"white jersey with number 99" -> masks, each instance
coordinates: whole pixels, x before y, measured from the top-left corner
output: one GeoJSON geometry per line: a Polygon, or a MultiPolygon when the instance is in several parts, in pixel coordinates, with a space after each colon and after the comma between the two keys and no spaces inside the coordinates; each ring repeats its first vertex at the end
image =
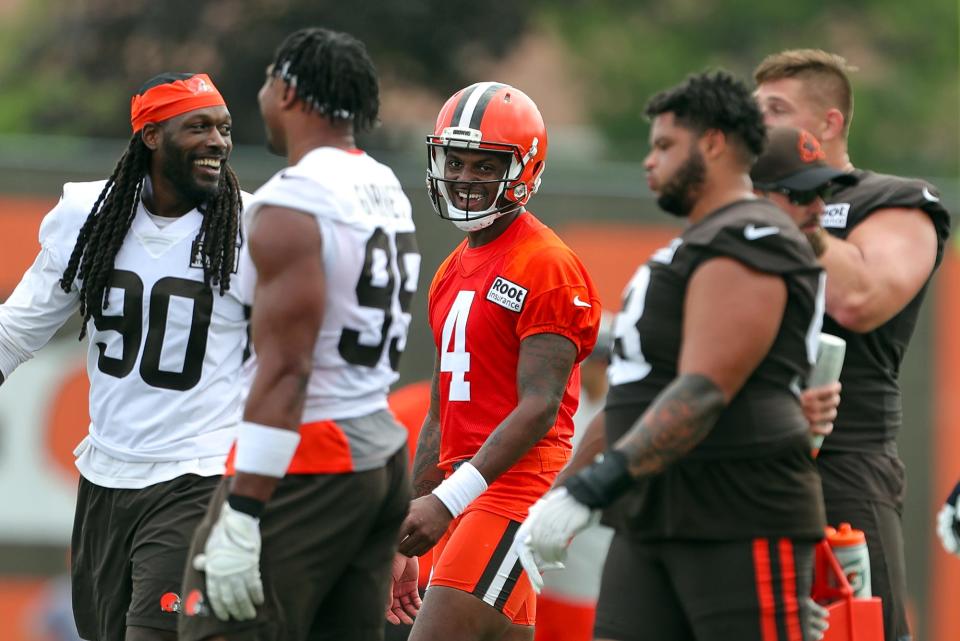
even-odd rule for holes
{"type": "Polygon", "coordinates": [[[398,361],[406,343],[412,299],[417,287],[420,265],[410,204],[392,170],[362,152],[325,147],[313,150],[294,166],[280,171],[257,192],[246,212],[250,225],[271,223],[255,218],[261,206],[270,205],[302,211],[316,218],[322,238],[326,296],[323,322],[314,350],[314,367],[309,384],[302,422],[359,417],[387,407],[386,396],[389,386],[397,380],[398,361]]]}

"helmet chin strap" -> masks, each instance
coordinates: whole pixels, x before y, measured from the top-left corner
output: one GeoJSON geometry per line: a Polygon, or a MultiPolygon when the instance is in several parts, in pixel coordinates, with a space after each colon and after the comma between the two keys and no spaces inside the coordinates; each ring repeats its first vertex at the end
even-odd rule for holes
{"type": "Polygon", "coordinates": [[[451,218],[447,218],[459,229],[465,232],[472,232],[481,230],[492,225],[495,220],[502,216],[508,212],[498,212],[492,214],[486,215],[480,218],[465,220],[451,218]]]}
{"type": "Polygon", "coordinates": [[[498,218],[511,210],[497,212],[497,205],[504,190],[504,185],[500,186],[491,206],[481,211],[470,211],[461,209],[454,206],[449,192],[451,188],[448,184],[440,184],[441,193],[446,202],[447,217],[460,231],[471,232],[480,230],[489,226],[498,218]]]}

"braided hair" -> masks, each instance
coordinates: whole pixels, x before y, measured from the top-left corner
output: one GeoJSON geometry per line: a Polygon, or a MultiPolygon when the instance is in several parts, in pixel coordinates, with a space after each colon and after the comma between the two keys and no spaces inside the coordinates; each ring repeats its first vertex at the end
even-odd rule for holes
{"type": "MultiPolygon", "coordinates": [[[[80,314],[83,320],[80,331],[80,340],[85,336],[87,323],[94,311],[108,308],[108,295],[116,256],[122,245],[137,211],[144,182],[149,170],[150,151],[143,142],[140,131],[133,136],[81,228],[67,266],[60,280],[60,286],[66,292],[71,291],[75,280],[80,279],[80,314]]],[[[238,179],[232,169],[224,162],[224,173],[215,196],[197,207],[204,217],[196,239],[201,247],[205,282],[208,287],[219,286],[220,296],[229,290],[231,273],[237,260],[236,249],[242,200],[238,179]]]]}
{"type": "Polygon", "coordinates": [[[352,121],[354,128],[359,131],[370,129],[376,124],[379,110],[379,91],[376,71],[364,44],[349,34],[318,28],[306,28],[297,31],[287,37],[277,49],[272,66],[272,74],[282,79],[292,88],[307,110],[313,110],[333,121],[352,121]]]}

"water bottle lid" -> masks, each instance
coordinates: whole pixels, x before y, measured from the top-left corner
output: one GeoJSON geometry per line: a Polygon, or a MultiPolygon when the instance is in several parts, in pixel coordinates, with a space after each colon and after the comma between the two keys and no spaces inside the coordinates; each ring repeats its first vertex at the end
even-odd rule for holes
{"type": "Polygon", "coordinates": [[[827,537],[831,546],[836,547],[844,547],[865,544],[865,535],[863,531],[854,528],[848,523],[841,523],[837,529],[831,532],[832,528],[827,528],[827,537]]]}

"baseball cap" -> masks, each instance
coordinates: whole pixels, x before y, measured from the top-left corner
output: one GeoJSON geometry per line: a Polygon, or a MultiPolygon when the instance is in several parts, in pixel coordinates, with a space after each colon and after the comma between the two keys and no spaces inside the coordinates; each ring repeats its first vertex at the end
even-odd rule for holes
{"type": "Polygon", "coordinates": [[[826,164],[825,155],[818,140],[806,130],[789,127],[775,127],[768,130],[768,140],[764,151],[755,162],[750,174],[755,187],[759,189],[770,188],[784,188],[800,192],[815,190],[829,182],[846,185],[856,183],[857,179],[854,175],[834,168],[826,164]]]}

